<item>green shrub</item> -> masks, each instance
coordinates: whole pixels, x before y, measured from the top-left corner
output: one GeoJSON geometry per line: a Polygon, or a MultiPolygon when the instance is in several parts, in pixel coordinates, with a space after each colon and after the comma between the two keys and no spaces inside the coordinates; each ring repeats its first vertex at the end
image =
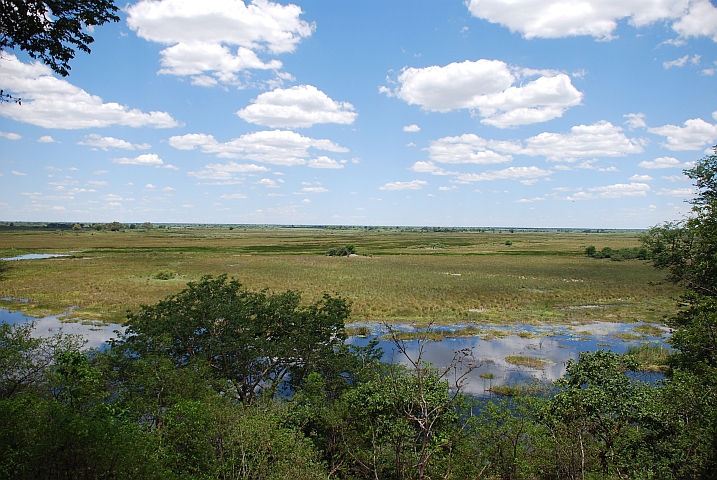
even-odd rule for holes
{"type": "Polygon", "coordinates": [[[333,247],[328,250],[326,254],[328,256],[348,256],[356,253],[355,245],[351,244],[346,245],[341,247],[333,247]]]}

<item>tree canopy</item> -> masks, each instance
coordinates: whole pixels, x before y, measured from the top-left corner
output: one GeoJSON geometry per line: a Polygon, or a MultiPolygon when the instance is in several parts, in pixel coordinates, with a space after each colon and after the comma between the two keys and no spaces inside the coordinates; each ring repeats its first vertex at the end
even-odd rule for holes
{"type": "Polygon", "coordinates": [[[95,39],[87,33],[88,29],[110,22],[116,22],[120,20],[116,13],[118,9],[112,0],[0,0],[0,50],[17,48],[28,53],[33,58],[39,59],[60,75],[67,76],[70,69],[69,62],[75,55],[76,49],[90,54],[89,46],[95,39]]]}

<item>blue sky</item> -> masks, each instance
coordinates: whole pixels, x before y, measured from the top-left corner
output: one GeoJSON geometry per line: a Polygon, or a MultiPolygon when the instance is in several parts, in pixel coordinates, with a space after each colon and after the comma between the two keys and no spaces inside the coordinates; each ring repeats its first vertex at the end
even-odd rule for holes
{"type": "Polygon", "coordinates": [[[4,52],[0,61],[0,88],[23,98],[22,105],[0,104],[0,220],[9,221],[150,222],[644,228],[688,213],[692,186],[681,170],[706,154],[717,141],[717,8],[708,0],[535,0],[282,2],[227,0],[143,0],[122,5],[121,22],[95,28],[91,55],[77,53],[69,77],[62,78],[17,50],[4,52]]]}

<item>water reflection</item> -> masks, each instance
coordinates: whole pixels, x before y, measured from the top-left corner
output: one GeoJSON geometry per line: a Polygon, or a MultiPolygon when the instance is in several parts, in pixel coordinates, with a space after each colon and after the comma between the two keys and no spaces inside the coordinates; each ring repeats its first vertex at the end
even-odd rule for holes
{"type": "Polygon", "coordinates": [[[78,334],[83,336],[87,341],[86,348],[102,348],[112,338],[118,337],[116,331],[124,332],[124,327],[119,324],[104,324],[96,323],[88,324],[68,322],[61,322],[61,316],[49,316],[41,318],[35,318],[29,317],[20,312],[11,312],[6,309],[0,309],[0,323],[7,323],[12,324],[23,323],[31,321],[35,323],[34,335],[40,337],[49,337],[60,332],[64,334],[78,334]]]}
{"type": "Polygon", "coordinates": [[[24,254],[26,255],[21,255],[14,257],[4,258],[0,258],[0,260],[7,261],[30,260],[39,259],[43,259],[59,257],[68,257],[72,255],[66,254],[24,254]]]}
{"type": "MultiPolygon", "coordinates": [[[[534,379],[549,382],[556,380],[565,374],[567,360],[577,360],[580,351],[610,350],[616,353],[625,353],[629,347],[649,341],[664,343],[664,336],[634,335],[632,329],[642,324],[595,323],[586,325],[556,326],[538,326],[520,325],[513,327],[498,327],[493,330],[500,330],[499,337],[488,340],[476,336],[459,338],[445,338],[441,341],[429,341],[423,346],[422,359],[439,368],[447,367],[453,359],[455,352],[465,348],[471,349],[479,367],[471,372],[464,388],[465,392],[479,396],[486,395],[489,388],[493,386],[514,384],[534,379]],[[547,361],[541,369],[511,364],[505,360],[510,356],[521,356],[534,357],[547,361]],[[536,335],[549,335],[526,338],[526,333],[536,335]],[[629,341],[624,341],[620,336],[627,337],[629,341]]],[[[382,338],[379,345],[384,351],[383,361],[409,364],[405,355],[401,353],[394,342],[382,338]]],[[[405,352],[413,360],[418,359],[420,344],[418,340],[407,340],[402,342],[405,352]]],[[[349,339],[349,344],[366,345],[370,339],[354,336],[349,339]]],[[[651,382],[662,376],[658,374],[640,374],[641,379],[651,382]]],[[[386,328],[378,327],[372,332],[380,338],[386,334],[386,328]]],[[[401,331],[410,331],[411,327],[402,326],[401,331]]],[[[446,329],[455,330],[455,326],[446,329]]]]}

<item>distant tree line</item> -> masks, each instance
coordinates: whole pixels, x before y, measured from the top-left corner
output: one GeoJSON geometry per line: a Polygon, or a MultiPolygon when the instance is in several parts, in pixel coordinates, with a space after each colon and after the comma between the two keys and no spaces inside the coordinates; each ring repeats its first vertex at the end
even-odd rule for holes
{"type": "Polygon", "coordinates": [[[644,246],[640,247],[630,247],[618,249],[614,249],[610,247],[605,247],[599,251],[595,246],[590,245],[586,248],[584,254],[592,258],[601,259],[609,258],[614,261],[631,260],[635,259],[644,260],[649,260],[652,258],[652,254],[650,250],[644,246]]]}

